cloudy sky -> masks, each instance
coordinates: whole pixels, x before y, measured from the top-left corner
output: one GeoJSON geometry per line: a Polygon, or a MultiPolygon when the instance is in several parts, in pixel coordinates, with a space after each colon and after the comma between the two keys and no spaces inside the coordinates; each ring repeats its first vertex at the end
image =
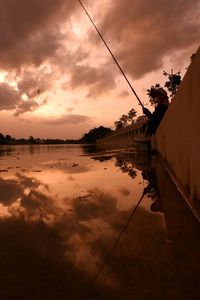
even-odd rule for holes
{"type": "MultiPolygon", "coordinates": [[[[141,114],[141,109],[125,80],[121,75],[113,60],[89,21],[78,0],[5,0],[0,0],[0,132],[19,138],[32,136],[42,138],[78,138],[92,128],[101,125],[112,127],[115,121],[123,114],[134,108],[141,114]]],[[[147,103],[146,89],[156,83],[162,84],[167,80],[162,74],[163,69],[168,72],[181,70],[183,76],[190,61],[190,56],[199,48],[200,24],[199,20],[200,10],[200,0],[112,0],[82,0],[99,29],[119,62],[143,103],[147,103]]]]}

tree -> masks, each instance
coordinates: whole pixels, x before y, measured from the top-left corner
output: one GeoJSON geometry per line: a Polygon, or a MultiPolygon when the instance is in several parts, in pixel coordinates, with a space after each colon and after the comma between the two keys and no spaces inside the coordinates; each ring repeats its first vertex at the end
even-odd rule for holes
{"type": "Polygon", "coordinates": [[[132,125],[134,123],[134,119],[137,115],[137,111],[136,113],[135,109],[131,109],[128,113],[128,120],[132,125]]]}
{"type": "Polygon", "coordinates": [[[125,127],[134,123],[134,118],[136,117],[137,113],[135,110],[136,109],[132,109],[126,114],[128,115],[124,114],[123,114],[118,121],[115,121],[114,126],[115,124],[115,129],[117,130],[125,127]]]}
{"type": "Polygon", "coordinates": [[[12,139],[10,135],[6,135],[5,139],[8,141],[11,141],[12,139]]]}
{"type": "Polygon", "coordinates": [[[5,138],[3,134],[1,132],[0,135],[0,144],[4,144],[5,140],[5,138]]]}
{"type": "Polygon", "coordinates": [[[119,120],[120,121],[115,121],[114,125],[116,130],[118,130],[122,128],[123,126],[122,122],[119,120]]]}
{"type": "Polygon", "coordinates": [[[124,127],[128,125],[128,118],[129,120],[128,115],[123,114],[120,118],[121,124],[122,122],[122,127],[124,127]]]}
{"type": "Polygon", "coordinates": [[[30,136],[28,141],[29,141],[30,144],[34,144],[35,142],[35,140],[33,136],[30,136]]]}
{"type": "Polygon", "coordinates": [[[95,143],[97,139],[99,139],[107,135],[113,131],[109,128],[101,126],[97,127],[99,128],[95,128],[91,129],[88,133],[85,133],[82,139],[83,142],[88,143],[95,143]]]}
{"type": "Polygon", "coordinates": [[[171,74],[166,73],[168,72],[163,71],[163,74],[168,77],[169,80],[165,82],[165,87],[167,88],[170,93],[171,91],[170,97],[173,97],[175,94],[181,82],[180,69],[178,72],[173,74],[173,70],[171,70],[171,74]]]}

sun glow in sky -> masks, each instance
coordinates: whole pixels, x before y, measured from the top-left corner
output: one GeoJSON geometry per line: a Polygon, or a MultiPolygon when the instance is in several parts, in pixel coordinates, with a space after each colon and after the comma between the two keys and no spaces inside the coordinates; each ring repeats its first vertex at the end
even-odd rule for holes
{"type": "MultiPolygon", "coordinates": [[[[32,136],[42,138],[78,138],[90,129],[101,125],[113,127],[115,121],[123,114],[134,108],[141,114],[141,109],[131,91],[105,47],[95,31],[77,0],[30,0],[6,1],[0,0],[0,33],[1,37],[0,50],[0,115],[1,119],[0,132],[16,137],[27,137],[32,136]]],[[[199,21],[200,5],[198,0],[187,1],[145,0],[117,0],[113,1],[105,0],[101,1],[83,0],[83,2],[132,84],[143,103],[147,102],[146,90],[157,82],[163,85],[167,78],[162,75],[163,70],[170,72],[172,68],[176,71],[180,69],[183,76],[190,61],[190,56],[196,51],[199,46],[200,26],[199,21]]]]}

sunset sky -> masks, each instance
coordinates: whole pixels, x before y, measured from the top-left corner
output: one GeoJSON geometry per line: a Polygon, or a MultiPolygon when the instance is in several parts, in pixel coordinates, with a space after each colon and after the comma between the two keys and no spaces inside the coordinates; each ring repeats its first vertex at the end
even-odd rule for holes
{"type": "MultiPolygon", "coordinates": [[[[37,138],[78,138],[91,129],[101,125],[113,127],[114,121],[134,107],[138,112],[138,116],[142,113],[141,108],[104,45],[98,36],[80,5],[79,0],[0,0],[0,132],[17,138],[33,136],[37,138]]],[[[170,72],[173,67],[174,72],[180,69],[183,77],[190,62],[190,56],[199,48],[200,26],[200,0],[152,0],[82,0],[88,11],[112,50],[143,103],[147,103],[146,89],[157,82],[163,85],[167,78],[162,75],[163,70],[170,72]]]]}

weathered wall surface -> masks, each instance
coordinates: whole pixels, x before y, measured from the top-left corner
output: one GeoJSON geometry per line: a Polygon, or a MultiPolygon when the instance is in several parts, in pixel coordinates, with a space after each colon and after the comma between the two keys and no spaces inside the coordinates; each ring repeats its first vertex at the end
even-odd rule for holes
{"type": "Polygon", "coordinates": [[[175,96],[170,106],[155,135],[154,145],[157,149],[161,156],[175,175],[178,181],[178,182],[189,197],[191,206],[200,206],[200,48],[199,48],[190,65],[178,91],[175,96]]]}

